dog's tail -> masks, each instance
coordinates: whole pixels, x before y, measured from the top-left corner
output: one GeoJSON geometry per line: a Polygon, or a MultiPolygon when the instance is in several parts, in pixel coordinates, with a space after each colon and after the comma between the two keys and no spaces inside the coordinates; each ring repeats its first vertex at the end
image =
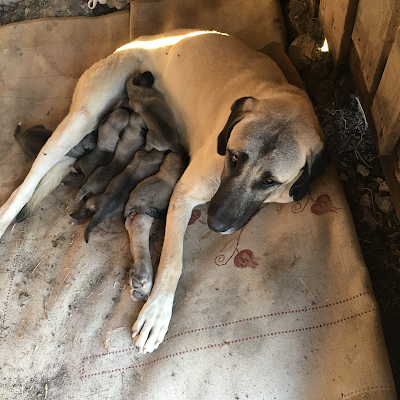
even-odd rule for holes
{"type": "Polygon", "coordinates": [[[64,156],[61,160],[52,167],[44,176],[37,187],[34,193],[29,201],[16,217],[16,221],[17,223],[22,221],[30,216],[43,200],[46,196],[53,192],[54,189],[60,184],[62,180],[70,171],[70,165],[73,165],[76,160],[76,158],[64,156]]]}

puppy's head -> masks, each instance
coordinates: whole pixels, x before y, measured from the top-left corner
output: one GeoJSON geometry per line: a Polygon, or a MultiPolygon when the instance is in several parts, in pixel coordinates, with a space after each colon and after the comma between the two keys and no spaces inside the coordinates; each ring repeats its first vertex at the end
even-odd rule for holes
{"type": "Polygon", "coordinates": [[[151,72],[149,71],[145,71],[147,72],[140,73],[134,77],[132,81],[135,86],[149,87],[153,87],[152,86],[154,82],[154,78],[151,72]]]}
{"type": "Polygon", "coordinates": [[[220,155],[225,155],[225,163],[219,188],[210,202],[208,213],[208,223],[210,228],[220,233],[231,233],[243,227],[258,211],[263,203],[272,202],[286,203],[292,201],[298,201],[305,196],[310,186],[329,167],[330,157],[319,134],[319,128],[311,103],[300,95],[290,94],[282,94],[263,100],[247,97],[236,100],[232,106],[230,115],[218,138],[217,150],[220,155]]]}

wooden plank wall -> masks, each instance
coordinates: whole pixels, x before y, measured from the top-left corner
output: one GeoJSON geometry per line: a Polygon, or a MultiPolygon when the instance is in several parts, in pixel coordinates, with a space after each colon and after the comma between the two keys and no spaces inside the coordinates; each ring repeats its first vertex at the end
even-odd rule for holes
{"type": "Polygon", "coordinates": [[[326,36],[332,55],[334,63],[336,64],[346,58],[348,53],[354,24],[359,0],[321,0],[320,5],[320,14],[326,36]]]}
{"type": "Polygon", "coordinates": [[[316,18],[318,16],[318,12],[319,8],[320,0],[307,0],[308,6],[309,4],[310,13],[312,18],[316,18]]]}
{"type": "Polygon", "coordinates": [[[399,220],[400,218],[400,184],[396,177],[395,172],[399,165],[399,160],[394,149],[399,140],[400,133],[400,0],[320,0],[319,13],[335,65],[348,58],[353,79],[380,157],[381,164],[389,187],[399,220]]]}
{"type": "Polygon", "coordinates": [[[395,41],[393,45],[390,53],[376,93],[374,97],[371,109],[378,137],[379,154],[386,155],[390,155],[397,142],[400,135],[400,29],[398,29],[395,41]]]}
{"type": "Polygon", "coordinates": [[[371,94],[375,94],[396,34],[399,23],[400,9],[399,11],[400,0],[359,0],[357,12],[352,35],[353,43],[361,62],[361,71],[368,90],[371,94]]]}

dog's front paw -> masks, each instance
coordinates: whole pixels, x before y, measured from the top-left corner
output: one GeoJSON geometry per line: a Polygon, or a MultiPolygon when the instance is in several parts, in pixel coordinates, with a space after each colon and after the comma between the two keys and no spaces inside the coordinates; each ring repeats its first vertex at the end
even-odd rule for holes
{"type": "Polygon", "coordinates": [[[172,313],[173,298],[173,294],[168,295],[150,296],[140,313],[137,320],[132,328],[132,337],[135,344],[138,348],[140,353],[149,353],[155,350],[163,340],[167,332],[172,313]]]}
{"type": "Polygon", "coordinates": [[[141,263],[136,263],[136,265],[132,266],[129,273],[130,279],[130,283],[132,288],[131,295],[134,300],[141,300],[146,301],[150,292],[152,288],[153,280],[153,272],[151,262],[150,265],[141,265],[141,263]]]}

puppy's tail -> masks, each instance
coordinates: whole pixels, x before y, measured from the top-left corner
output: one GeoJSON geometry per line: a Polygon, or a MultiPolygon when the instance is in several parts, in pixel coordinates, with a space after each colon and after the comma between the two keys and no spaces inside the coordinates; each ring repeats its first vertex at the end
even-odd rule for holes
{"type": "Polygon", "coordinates": [[[30,216],[43,200],[46,196],[53,192],[54,189],[60,184],[62,180],[70,171],[70,165],[73,165],[76,160],[76,158],[65,156],[49,170],[39,183],[34,193],[29,201],[25,206],[19,213],[16,218],[17,223],[22,221],[30,216]]]}
{"type": "Polygon", "coordinates": [[[22,131],[21,127],[22,125],[22,121],[20,121],[17,125],[14,132],[14,136],[17,140],[18,139],[22,131]]]}
{"type": "Polygon", "coordinates": [[[88,243],[89,239],[89,236],[92,230],[103,221],[104,217],[102,213],[101,212],[97,212],[93,217],[87,226],[84,232],[84,238],[86,243],[88,243]]]}
{"type": "MultiPolygon", "coordinates": [[[[123,207],[121,210],[121,204],[115,203],[108,198],[104,199],[102,195],[94,197],[97,198],[102,197],[100,201],[95,214],[87,226],[84,232],[84,238],[87,244],[88,243],[90,234],[93,229],[99,225],[102,221],[115,215],[118,213],[123,211],[123,207]]],[[[88,202],[92,201],[93,197],[91,197],[88,202]]],[[[126,200],[122,203],[125,204],[126,200]]]]}
{"type": "Polygon", "coordinates": [[[86,182],[82,187],[78,193],[76,197],[76,202],[80,202],[85,196],[89,194],[92,190],[90,183],[91,182],[86,182]]]}

